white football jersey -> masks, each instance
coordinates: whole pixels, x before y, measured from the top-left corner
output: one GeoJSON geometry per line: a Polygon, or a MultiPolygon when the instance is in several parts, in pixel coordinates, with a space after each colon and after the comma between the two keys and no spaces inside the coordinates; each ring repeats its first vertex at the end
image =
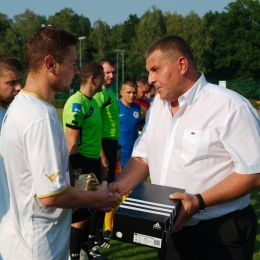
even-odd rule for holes
{"type": "Polygon", "coordinates": [[[39,198],[44,198],[61,193],[66,190],[69,184],[69,176],[67,171],[68,163],[68,151],[66,139],[55,108],[32,93],[21,91],[14,100],[6,113],[2,127],[2,131],[0,153],[0,176],[4,192],[4,196],[0,195],[0,259],[18,259],[22,260],[35,259],[39,260],[44,259],[66,259],[68,255],[69,242],[71,218],[71,210],[51,207],[45,207],[40,203],[39,198]]]}

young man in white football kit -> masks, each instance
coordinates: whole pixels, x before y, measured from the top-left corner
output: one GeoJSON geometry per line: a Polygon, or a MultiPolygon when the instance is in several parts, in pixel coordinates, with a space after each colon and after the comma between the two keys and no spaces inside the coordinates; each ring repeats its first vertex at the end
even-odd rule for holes
{"type": "Polygon", "coordinates": [[[1,197],[1,205],[5,210],[0,212],[0,259],[38,259],[67,259],[69,244],[71,217],[71,208],[91,207],[100,209],[109,210],[120,202],[120,196],[116,193],[108,191],[107,182],[103,182],[98,191],[87,191],[77,190],[69,185],[68,166],[68,147],[64,133],[55,109],[51,104],[56,92],[68,92],[73,78],[78,74],[76,47],[78,40],[75,36],[55,26],[38,29],[31,35],[26,45],[26,58],[28,65],[28,75],[25,87],[12,103],[7,112],[3,121],[0,152],[0,171],[7,179],[5,192],[1,197]]]}

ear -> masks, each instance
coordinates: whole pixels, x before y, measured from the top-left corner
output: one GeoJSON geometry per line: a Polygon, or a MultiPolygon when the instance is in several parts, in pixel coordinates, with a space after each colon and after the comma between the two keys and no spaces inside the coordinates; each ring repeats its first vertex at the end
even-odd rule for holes
{"type": "Polygon", "coordinates": [[[49,72],[54,73],[56,72],[56,64],[55,60],[52,55],[49,55],[45,57],[44,62],[45,67],[49,72]]]}
{"type": "Polygon", "coordinates": [[[177,61],[181,75],[183,75],[187,72],[188,68],[188,62],[187,58],[186,58],[182,56],[180,57],[179,57],[177,61]]]}
{"type": "Polygon", "coordinates": [[[95,86],[95,79],[93,75],[91,75],[88,80],[88,81],[90,84],[95,86]]]}

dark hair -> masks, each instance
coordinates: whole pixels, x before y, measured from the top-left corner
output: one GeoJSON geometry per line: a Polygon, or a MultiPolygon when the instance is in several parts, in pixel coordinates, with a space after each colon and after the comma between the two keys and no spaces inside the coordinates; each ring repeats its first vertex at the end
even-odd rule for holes
{"type": "Polygon", "coordinates": [[[122,83],[121,88],[122,90],[123,86],[124,85],[125,85],[136,88],[137,90],[137,84],[135,79],[130,78],[128,79],[127,79],[122,83]]]}
{"type": "Polygon", "coordinates": [[[140,83],[144,85],[148,84],[148,78],[146,77],[141,77],[136,80],[137,84],[140,83]]]}
{"type": "Polygon", "coordinates": [[[110,66],[115,67],[116,65],[116,64],[113,60],[108,58],[103,58],[105,59],[101,59],[99,62],[99,64],[103,66],[103,64],[108,63],[110,66]]]}
{"type": "Polygon", "coordinates": [[[28,64],[28,72],[37,72],[41,66],[46,56],[51,55],[57,62],[62,63],[66,52],[70,46],[76,46],[78,41],[77,37],[66,31],[56,26],[49,26],[40,29],[33,33],[30,37],[26,45],[25,56],[26,60],[28,64]]]}
{"type": "Polygon", "coordinates": [[[168,55],[166,56],[173,59],[177,59],[180,55],[185,57],[190,62],[194,63],[195,67],[196,66],[195,62],[194,57],[190,48],[190,47],[186,41],[181,37],[177,35],[167,35],[157,40],[150,45],[147,49],[145,53],[145,59],[147,59],[154,51],[159,50],[163,53],[168,55]]]}
{"type": "Polygon", "coordinates": [[[6,55],[0,55],[0,77],[5,70],[10,70],[14,72],[17,72],[22,71],[22,66],[18,59],[12,56],[6,55]]]}
{"type": "Polygon", "coordinates": [[[141,77],[136,80],[138,88],[139,86],[140,82],[143,86],[148,85],[150,90],[151,90],[153,85],[149,84],[148,82],[148,78],[146,77],[141,77]]]}
{"type": "Polygon", "coordinates": [[[91,61],[88,61],[84,62],[80,70],[79,75],[80,84],[86,84],[86,83],[90,76],[92,76],[96,77],[100,75],[102,75],[103,69],[103,67],[98,63],[91,61]]]}

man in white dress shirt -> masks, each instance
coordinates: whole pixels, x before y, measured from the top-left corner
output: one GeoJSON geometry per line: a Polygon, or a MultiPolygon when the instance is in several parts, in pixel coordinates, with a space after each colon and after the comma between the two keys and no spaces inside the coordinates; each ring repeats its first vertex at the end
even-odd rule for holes
{"type": "Polygon", "coordinates": [[[152,183],[186,189],[186,193],[169,194],[170,199],[181,199],[181,208],[172,229],[171,259],[252,259],[257,225],[256,214],[249,204],[250,192],[260,186],[260,136],[259,119],[256,111],[246,99],[233,91],[207,82],[203,74],[197,70],[194,58],[189,46],[181,37],[174,35],[169,35],[156,40],[146,51],[146,67],[149,73],[149,83],[154,85],[158,93],[151,108],[149,109],[144,130],[135,144],[131,159],[124,168],[117,182],[108,185],[122,194],[126,193],[131,190],[150,173],[152,183]]]}

